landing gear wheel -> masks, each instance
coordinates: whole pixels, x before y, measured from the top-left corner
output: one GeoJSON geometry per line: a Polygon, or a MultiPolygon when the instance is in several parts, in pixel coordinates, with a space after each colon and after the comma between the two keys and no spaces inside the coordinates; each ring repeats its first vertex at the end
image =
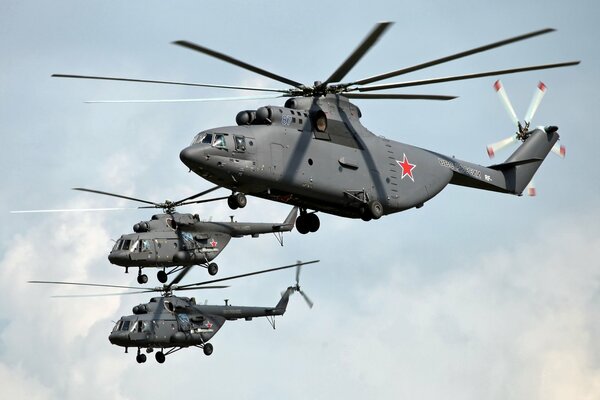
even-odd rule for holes
{"type": "Polygon", "coordinates": [[[215,263],[210,263],[207,268],[208,269],[208,273],[212,276],[216,275],[218,272],[218,265],[215,263]]]}
{"type": "Polygon", "coordinates": [[[203,350],[204,354],[208,356],[212,354],[213,352],[213,348],[212,344],[208,343],[206,343],[205,345],[204,343],[203,350]]]}
{"type": "Polygon", "coordinates": [[[367,222],[371,220],[372,218],[371,214],[370,213],[365,206],[361,206],[360,209],[360,217],[362,220],[367,222]]]}
{"type": "Polygon", "coordinates": [[[320,225],[320,221],[318,217],[315,213],[310,213],[312,214],[306,214],[305,218],[307,227],[310,232],[315,232],[319,229],[320,225]]]}
{"type": "Polygon", "coordinates": [[[301,234],[306,234],[310,231],[308,222],[307,221],[307,214],[302,214],[296,218],[296,227],[297,231],[301,234]]]}
{"type": "Polygon", "coordinates": [[[233,196],[234,195],[227,197],[227,203],[230,209],[235,210],[239,207],[238,206],[233,196]]]}
{"type": "Polygon", "coordinates": [[[228,197],[227,202],[229,207],[233,210],[237,209],[238,208],[244,208],[247,204],[247,200],[246,196],[242,193],[236,193],[228,197]]]}
{"type": "Polygon", "coordinates": [[[162,283],[166,283],[168,278],[168,276],[166,272],[162,270],[157,273],[157,277],[158,281],[162,283]]]}
{"type": "Polygon", "coordinates": [[[137,278],[137,282],[140,284],[146,284],[148,281],[148,276],[145,274],[139,274],[137,278]]]}
{"type": "Polygon", "coordinates": [[[234,197],[237,204],[239,208],[244,208],[247,204],[247,200],[246,196],[242,193],[236,193],[236,194],[232,196],[234,197]]]}
{"type": "Polygon", "coordinates": [[[136,357],[136,361],[141,364],[146,362],[147,358],[145,354],[138,354],[136,357]]]}
{"type": "Polygon", "coordinates": [[[164,363],[166,358],[163,352],[160,351],[156,353],[155,356],[156,361],[161,364],[164,363]]]}
{"type": "Polygon", "coordinates": [[[383,208],[382,204],[378,201],[374,200],[368,203],[368,211],[372,218],[375,219],[380,219],[383,214],[383,208]]]}

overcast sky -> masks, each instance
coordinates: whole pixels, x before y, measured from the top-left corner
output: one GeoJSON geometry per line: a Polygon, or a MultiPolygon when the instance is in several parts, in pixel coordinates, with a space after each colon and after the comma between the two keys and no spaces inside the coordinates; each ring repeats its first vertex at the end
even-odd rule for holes
{"type": "MultiPolygon", "coordinates": [[[[434,5],[389,1],[272,2],[262,1],[0,1],[0,126],[1,208],[5,213],[0,243],[0,397],[38,399],[162,399],[176,395],[198,397],[315,399],[600,399],[600,221],[599,142],[595,119],[600,109],[599,9],[594,1],[494,2],[457,1],[434,5]],[[404,67],[546,27],[557,28],[557,32],[415,73],[408,80],[581,59],[579,67],[526,73],[501,78],[519,116],[523,116],[539,79],[549,87],[533,125],[557,125],[568,154],[563,160],[550,154],[536,176],[537,198],[511,196],[451,186],[418,210],[411,210],[367,223],[321,214],[321,230],[312,235],[287,234],[282,248],[273,237],[234,239],[218,260],[222,276],[316,258],[322,261],[303,270],[302,287],[316,303],[311,311],[295,296],[274,332],[265,320],[228,322],[213,340],[214,352],[208,359],[198,348],[176,353],[160,366],[152,357],[143,366],[107,341],[113,322],[150,297],[138,296],[51,300],[50,295],[80,293],[79,289],[27,285],[29,279],[67,280],[135,285],[135,275],[109,264],[106,258],[114,239],[151,214],[145,211],[11,216],[8,210],[134,206],[124,201],[70,191],[71,187],[90,187],[158,201],[185,197],[210,187],[209,183],[188,172],[177,156],[200,130],[234,124],[237,111],[262,106],[266,101],[177,104],[83,104],[85,100],[219,97],[246,94],[207,89],[50,78],[51,73],[89,74],[271,87],[281,84],[169,43],[187,39],[306,84],[328,78],[378,21],[397,22],[346,77],[353,80],[404,67]]],[[[491,164],[484,147],[513,133],[513,127],[493,89],[494,77],[425,87],[403,92],[457,95],[452,102],[358,101],[364,125],[377,134],[481,164],[491,164]]],[[[294,281],[293,270],[240,281],[222,292],[195,295],[220,305],[226,297],[238,305],[275,305],[283,289],[294,281]]],[[[223,203],[182,209],[214,220],[281,221],[290,210],[287,206],[249,197],[247,208],[233,212],[223,203]]],[[[206,278],[206,270],[196,269],[188,275],[190,282],[206,278]]]]}

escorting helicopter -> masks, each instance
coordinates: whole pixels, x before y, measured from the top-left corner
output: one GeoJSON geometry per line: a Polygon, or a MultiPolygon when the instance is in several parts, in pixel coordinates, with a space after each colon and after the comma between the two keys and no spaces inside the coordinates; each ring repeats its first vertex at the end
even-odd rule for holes
{"type": "MultiPolygon", "coordinates": [[[[403,99],[452,100],[453,96],[378,93],[369,92],[578,65],[579,61],[539,65],[428,79],[378,84],[373,83],[548,33],[555,29],[543,29],[408,67],[362,79],[341,83],[345,76],[376,42],[392,23],[385,22],[378,24],[349,57],[325,80],[306,85],[188,41],[175,41],[176,45],[205,54],[288,85],[289,89],[265,88],[97,76],[54,74],[55,77],[169,84],[270,92],[278,95],[250,97],[254,99],[289,97],[283,107],[271,105],[239,112],[236,118],[237,125],[208,129],[197,134],[190,145],[181,151],[180,158],[190,170],[208,181],[233,191],[227,202],[232,209],[246,206],[246,194],[298,206],[301,212],[296,221],[296,229],[303,234],[318,230],[320,225],[316,211],[368,221],[389,214],[420,207],[449,184],[511,194],[521,195],[547,155],[559,139],[557,126],[550,126],[528,129],[537,104],[523,125],[518,126],[517,138],[524,143],[504,162],[486,167],[375,135],[360,123],[361,111],[350,99],[403,99]]],[[[206,101],[211,99],[180,99],[176,100],[145,100],[150,102],[206,101]]],[[[121,101],[95,101],[98,102],[140,102],[144,100],[121,101]]]]}
{"type": "MultiPolygon", "coordinates": [[[[130,268],[138,268],[138,284],[148,283],[148,276],[142,272],[142,268],[158,268],[157,279],[162,283],[167,282],[168,275],[178,272],[187,266],[198,265],[207,269],[210,275],[217,275],[218,265],[213,261],[227,245],[231,239],[246,236],[257,237],[261,234],[273,233],[281,245],[283,245],[283,233],[292,230],[299,210],[295,206],[283,222],[271,223],[236,222],[232,220],[228,222],[201,221],[198,214],[180,213],[175,211],[178,206],[202,203],[225,199],[223,197],[201,200],[193,200],[217,189],[216,187],[178,201],[154,202],[124,195],[84,188],[73,188],[75,190],[121,198],[147,204],[138,208],[152,208],[163,209],[163,214],[154,214],[150,220],[137,223],[133,226],[134,233],[121,235],[108,255],[108,260],[113,264],[124,267],[127,274],[130,268]]],[[[70,211],[78,210],[29,210],[27,211],[12,211],[12,213],[70,211]]]]}
{"type": "Polygon", "coordinates": [[[159,203],[118,194],[83,188],[74,188],[76,190],[122,198],[151,205],[142,208],[162,208],[164,213],[153,215],[150,221],[142,221],[132,226],[135,233],[123,235],[117,240],[108,257],[110,263],[125,267],[127,273],[130,267],[138,267],[138,283],[145,284],[148,280],[147,275],[142,273],[142,268],[159,268],[157,279],[162,283],[166,282],[169,274],[177,272],[186,266],[197,265],[207,268],[210,275],[217,275],[218,265],[212,262],[228,244],[232,237],[252,236],[257,238],[260,234],[271,233],[275,234],[280,243],[283,244],[282,233],[292,231],[299,210],[295,206],[284,221],[280,223],[263,223],[241,222],[223,222],[201,221],[198,214],[180,213],[175,212],[176,206],[193,204],[224,199],[223,197],[204,200],[192,200],[218,188],[214,188],[181,200],[159,203]],[[166,268],[174,268],[167,273],[166,268]]]}
{"type": "MultiPolygon", "coordinates": [[[[156,348],[155,359],[160,363],[164,363],[166,356],[184,348],[197,347],[203,349],[204,355],[212,355],[214,347],[209,342],[226,322],[241,319],[249,321],[257,317],[266,317],[275,329],[275,316],[283,315],[286,311],[290,296],[295,292],[299,292],[312,309],[313,303],[299,287],[300,266],[320,262],[315,260],[223,278],[184,285],[176,285],[190,268],[188,266],[170,284],[155,288],[145,288],[113,285],[52,281],[28,281],[32,283],[71,285],[93,287],[104,287],[137,290],[133,292],[117,293],[124,294],[160,292],[162,296],[153,298],[147,303],[137,305],[132,309],[133,315],[123,316],[118,320],[109,336],[109,341],[114,345],[125,347],[125,353],[131,348],[137,348],[136,362],[145,363],[148,357],[141,351],[146,348],[146,353],[152,353],[156,348]],[[287,288],[275,306],[265,307],[233,306],[226,300],[224,305],[198,305],[194,298],[173,296],[174,291],[224,288],[228,286],[206,286],[214,283],[291,268],[296,267],[296,284],[287,288]]],[[[54,296],[57,297],[80,297],[76,296],[54,296]]]]}

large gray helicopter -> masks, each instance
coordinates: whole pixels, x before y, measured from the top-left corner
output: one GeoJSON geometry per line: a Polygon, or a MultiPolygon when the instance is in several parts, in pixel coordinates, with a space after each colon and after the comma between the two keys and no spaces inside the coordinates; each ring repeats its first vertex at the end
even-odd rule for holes
{"type": "Polygon", "coordinates": [[[453,96],[378,93],[369,92],[577,65],[579,61],[539,65],[421,80],[376,84],[380,81],[548,33],[555,29],[543,29],[412,66],[362,79],[341,83],[347,74],[374,44],[391,23],[378,23],[373,30],[329,78],[306,85],[188,41],[178,41],[174,44],[208,55],[291,86],[287,89],[264,88],[111,77],[55,74],[59,77],[154,83],[250,90],[277,93],[274,97],[290,97],[282,107],[273,105],[242,111],[236,117],[237,126],[228,126],[205,130],[197,134],[190,145],[181,151],[180,158],[191,171],[213,183],[233,191],[227,202],[231,208],[244,207],[247,201],[245,195],[251,195],[300,207],[300,214],[296,221],[296,228],[301,234],[319,230],[319,217],[312,210],[368,221],[389,214],[420,207],[449,184],[453,184],[497,192],[521,195],[547,155],[559,139],[556,125],[529,129],[535,108],[523,123],[518,123],[516,137],[522,145],[502,164],[483,166],[377,136],[360,123],[361,111],[350,99],[405,99],[452,100],[453,96]]]}
{"type": "MultiPolygon", "coordinates": [[[[289,298],[295,292],[299,292],[311,308],[314,304],[300,288],[299,284],[300,266],[319,262],[315,260],[290,265],[207,281],[183,285],[177,285],[189,268],[182,270],[170,284],[155,288],[145,288],[113,285],[52,281],[28,281],[32,283],[55,284],[126,289],[137,290],[120,294],[161,292],[162,296],[153,298],[147,303],[137,305],[132,309],[133,315],[123,316],[118,320],[109,336],[109,340],[112,344],[124,347],[127,354],[129,348],[137,348],[137,363],[146,363],[147,357],[141,350],[146,348],[146,354],[158,349],[155,355],[157,362],[164,363],[166,356],[184,348],[193,347],[202,348],[205,356],[213,353],[213,345],[209,342],[226,321],[242,319],[249,321],[257,317],[266,317],[275,329],[275,316],[282,316],[286,311],[289,298]],[[206,286],[215,283],[285,269],[296,267],[296,284],[287,288],[275,306],[265,307],[233,306],[226,300],[225,305],[198,305],[194,298],[173,296],[174,291],[224,288],[228,286],[206,286]]],[[[79,297],[77,296],[55,296],[59,297],[79,297]]]]}
{"type": "Polygon", "coordinates": [[[141,284],[147,283],[148,279],[147,275],[142,273],[142,268],[159,268],[157,279],[162,283],[166,282],[169,274],[177,272],[185,266],[198,265],[206,268],[211,276],[218,273],[218,265],[212,262],[228,244],[232,237],[252,236],[257,238],[260,234],[271,233],[275,234],[280,243],[283,244],[282,233],[292,231],[299,210],[295,206],[284,221],[279,223],[264,223],[242,222],[223,222],[201,221],[198,214],[180,213],[175,212],[176,206],[194,204],[223,199],[223,197],[204,200],[193,200],[216,189],[211,189],[178,201],[167,201],[159,203],[123,195],[90,189],[74,188],[76,190],[111,196],[143,203],[150,205],[140,208],[162,208],[164,213],[153,215],[150,221],[141,221],[133,226],[134,233],[122,235],[116,242],[108,257],[109,261],[113,264],[125,267],[125,273],[131,267],[139,268],[137,281],[141,284]],[[167,273],[166,268],[174,268],[167,273]]]}

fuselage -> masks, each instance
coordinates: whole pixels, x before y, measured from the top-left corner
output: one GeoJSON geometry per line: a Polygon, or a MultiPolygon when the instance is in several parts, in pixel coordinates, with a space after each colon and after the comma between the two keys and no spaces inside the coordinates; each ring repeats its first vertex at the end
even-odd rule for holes
{"type": "Polygon", "coordinates": [[[240,125],[211,129],[199,133],[190,146],[181,152],[180,158],[194,173],[218,185],[247,194],[346,217],[360,217],[360,207],[375,199],[382,204],[384,215],[420,206],[441,191],[452,180],[453,170],[441,164],[439,154],[374,135],[359,122],[360,110],[342,96],[329,95],[321,98],[296,98],[286,101],[286,107],[271,106],[240,113],[237,118],[240,125]]]}

